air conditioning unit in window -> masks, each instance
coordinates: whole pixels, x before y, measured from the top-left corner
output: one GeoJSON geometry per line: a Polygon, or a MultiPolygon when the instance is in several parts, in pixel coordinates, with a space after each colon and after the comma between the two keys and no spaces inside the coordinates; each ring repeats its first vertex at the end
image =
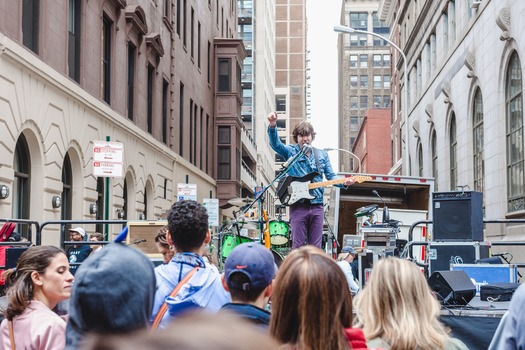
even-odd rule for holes
{"type": "Polygon", "coordinates": [[[478,9],[479,5],[483,2],[480,0],[474,0],[471,5],[471,8],[474,9],[478,9]]]}

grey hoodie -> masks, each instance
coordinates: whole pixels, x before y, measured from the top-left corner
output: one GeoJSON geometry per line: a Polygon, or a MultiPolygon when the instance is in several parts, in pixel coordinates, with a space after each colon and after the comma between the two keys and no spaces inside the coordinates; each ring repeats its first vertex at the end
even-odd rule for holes
{"type": "Polygon", "coordinates": [[[78,349],[81,341],[88,333],[109,334],[117,334],[128,333],[138,329],[144,329],[148,327],[153,305],[156,284],[153,264],[143,253],[138,250],[119,243],[112,243],[107,245],[97,253],[90,256],[80,265],[75,275],[69,309],[69,318],[66,330],[66,349],[78,349]]]}

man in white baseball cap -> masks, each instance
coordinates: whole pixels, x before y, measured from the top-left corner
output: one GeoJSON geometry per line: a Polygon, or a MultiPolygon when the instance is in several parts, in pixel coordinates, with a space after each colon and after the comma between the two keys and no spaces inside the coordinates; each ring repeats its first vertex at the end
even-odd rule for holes
{"type": "MultiPolygon", "coordinates": [[[[87,244],[75,244],[67,250],[67,255],[69,260],[70,266],[70,270],[73,275],[79,265],[76,264],[80,263],[88,257],[92,251],[91,247],[87,244]]],[[[78,242],[83,241],[86,236],[86,233],[84,229],[80,227],[69,229],[69,232],[71,237],[71,241],[76,241],[78,242]]]]}

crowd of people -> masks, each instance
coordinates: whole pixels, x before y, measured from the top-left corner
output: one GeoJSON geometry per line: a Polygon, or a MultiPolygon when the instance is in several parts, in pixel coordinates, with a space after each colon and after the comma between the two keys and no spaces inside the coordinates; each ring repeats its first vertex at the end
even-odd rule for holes
{"type": "MultiPolygon", "coordinates": [[[[293,249],[278,269],[271,251],[258,242],[243,243],[234,248],[226,260],[223,273],[203,255],[210,240],[207,210],[196,201],[184,200],[174,203],[168,214],[165,240],[174,256],[157,267],[139,250],[121,243],[110,243],[86,258],[72,275],[67,252],[52,246],[32,246],[21,255],[16,268],[5,270],[8,303],[0,329],[0,349],[159,349],[178,348],[175,343],[186,349],[364,349],[369,348],[392,349],[467,349],[461,341],[450,337],[446,329],[438,320],[439,303],[432,294],[422,273],[412,262],[393,257],[379,260],[365,288],[353,297],[345,269],[318,247],[306,245],[293,249]]],[[[341,254],[350,255],[356,251],[347,249],[341,254]]],[[[350,263],[345,255],[340,262],[350,263]]]]}
{"type": "MultiPolygon", "coordinates": [[[[64,349],[109,350],[138,349],[150,350],[173,349],[199,350],[204,349],[248,349],[319,350],[367,349],[422,350],[427,349],[462,350],[468,348],[459,340],[451,337],[450,332],[439,320],[440,304],[430,289],[422,272],[413,262],[395,257],[380,259],[375,265],[365,286],[361,291],[357,283],[356,249],[344,246],[336,261],[320,249],[322,226],[322,188],[315,191],[314,198],[300,201],[290,207],[294,248],[278,268],[270,250],[257,241],[236,245],[226,259],[222,273],[212,262],[206,249],[211,240],[207,210],[196,201],[182,200],[173,204],[167,214],[167,224],[154,239],[164,263],[155,267],[148,257],[139,250],[121,243],[98,244],[105,238],[99,233],[90,234],[88,243],[86,231],[80,227],[70,229],[72,245],[66,252],[53,246],[32,246],[22,253],[15,268],[4,271],[8,304],[3,312],[4,318],[0,325],[0,349],[64,349]]],[[[270,144],[285,159],[303,155],[290,169],[293,177],[316,171],[315,182],[335,177],[326,154],[309,146],[315,137],[312,126],[306,122],[298,124],[293,133],[297,146],[282,145],[276,134],[277,113],[268,115],[270,144]]],[[[498,331],[492,348],[522,349],[525,345],[519,330],[521,319],[518,311],[508,315],[498,331]]],[[[525,290],[521,288],[515,301],[517,311],[524,300],[525,290]]],[[[354,181],[348,180],[344,185],[351,185],[354,181]]]]}

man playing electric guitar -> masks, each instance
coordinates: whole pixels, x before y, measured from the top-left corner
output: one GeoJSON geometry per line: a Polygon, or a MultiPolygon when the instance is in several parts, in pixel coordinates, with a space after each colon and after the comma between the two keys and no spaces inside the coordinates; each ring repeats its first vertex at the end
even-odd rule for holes
{"type": "MultiPolygon", "coordinates": [[[[333,180],[338,178],[333,170],[327,152],[310,146],[315,137],[315,133],[312,125],[307,122],[301,122],[294,129],[292,134],[295,145],[284,145],[279,139],[276,126],[278,117],[277,113],[273,112],[268,115],[269,126],[268,133],[270,145],[274,151],[287,160],[296,157],[289,165],[290,169],[288,175],[296,177],[303,177],[311,173],[316,173],[309,178],[312,183],[323,182],[323,176],[328,180],[333,180]],[[304,154],[298,156],[298,152],[304,154]]],[[[290,223],[292,230],[292,248],[294,249],[306,244],[313,245],[321,249],[324,217],[323,218],[323,198],[324,188],[321,186],[310,190],[308,198],[294,199],[290,206],[290,223]]],[[[356,182],[354,178],[348,178],[341,187],[351,185],[356,182]]]]}

